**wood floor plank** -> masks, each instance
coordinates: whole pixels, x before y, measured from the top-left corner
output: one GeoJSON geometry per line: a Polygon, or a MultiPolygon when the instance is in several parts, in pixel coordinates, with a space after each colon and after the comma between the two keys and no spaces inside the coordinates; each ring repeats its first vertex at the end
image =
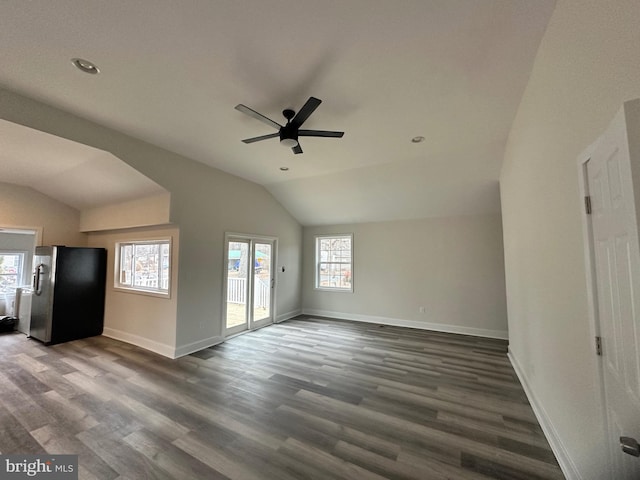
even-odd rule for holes
{"type": "Polygon", "coordinates": [[[305,462],[325,471],[325,478],[342,478],[348,480],[384,480],[384,477],[358,465],[344,460],[327,452],[292,438],[290,438],[278,449],[282,452],[286,452],[291,456],[295,458],[301,459],[305,462]]]}
{"type": "Polygon", "coordinates": [[[107,480],[115,479],[119,474],[114,470],[101,458],[83,444],[74,434],[56,425],[48,425],[30,433],[42,447],[41,451],[36,453],[42,453],[42,451],[52,454],[69,454],[78,455],[82,460],[79,464],[79,478],[97,478],[107,480]]]}
{"type": "Polygon", "coordinates": [[[506,341],[404,328],[304,316],[239,336],[176,361],[106,337],[95,337],[48,347],[21,334],[0,335],[0,453],[78,453],[81,479],[214,479],[249,480],[348,479],[459,480],[518,479],[557,480],[564,478],[508,359],[506,341]]]}
{"type": "Polygon", "coordinates": [[[385,386],[380,386],[376,393],[379,398],[386,399],[390,402],[403,402],[408,405],[413,405],[415,409],[420,407],[429,409],[435,412],[444,411],[458,414],[469,418],[489,421],[496,423],[501,422],[502,418],[501,414],[492,411],[488,411],[478,408],[472,404],[459,403],[446,401],[434,396],[430,393],[419,395],[401,390],[395,390],[385,386]]]}
{"type": "Polygon", "coordinates": [[[2,385],[2,390],[0,394],[0,404],[4,406],[11,414],[16,419],[20,422],[27,431],[31,431],[53,422],[53,417],[45,410],[36,403],[31,397],[15,384],[11,381],[9,377],[0,373],[0,382],[2,385]]]}
{"type": "Polygon", "coordinates": [[[549,454],[547,441],[542,433],[536,433],[517,431],[507,428],[504,422],[495,423],[472,419],[440,410],[437,415],[438,420],[447,425],[457,425],[463,427],[471,428],[483,431],[494,435],[498,438],[503,438],[512,440],[544,449],[549,454]]]}
{"type": "Polygon", "coordinates": [[[155,462],[149,459],[132,448],[123,440],[127,436],[118,431],[100,425],[79,434],[77,436],[85,445],[101,458],[113,469],[121,475],[129,476],[131,478],[150,478],[162,480],[175,478],[164,470],[155,462]]]}
{"type": "Polygon", "coordinates": [[[139,430],[131,433],[122,439],[135,450],[141,453],[151,461],[156,464],[173,478],[179,479],[200,478],[205,478],[213,480],[229,480],[226,476],[204,464],[182,450],[167,442],[163,439],[145,430],[139,430]]]}
{"type": "Polygon", "coordinates": [[[92,427],[100,423],[86,411],[63,397],[53,389],[42,394],[32,397],[35,402],[48,412],[55,420],[55,424],[59,425],[64,427],[65,431],[69,432],[78,433],[92,427]]]}
{"type": "Polygon", "coordinates": [[[441,479],[446,480],[447,477],[436,472],[427,472],[419,466],[395,461],[355,445],[349,444],[348,442],[340,441],[333,450],[333,454],[346,461],[363,467],[388,479],[401,480],[406,480],[441,479]]]}
{"type": "Polygon", "coordinates": [[[275,413],[276,417],[284,421],[281,423],[308,427],[310,430],[324,433],[329,436],[335,439],[335,444],[342,440],[363,448],[378,455],[384,456],[391,459],[396,459],[401,449],[397,443],[379,437],[372,434],[368,434],[360,431],[309,413],[282,404],[275,413]]]}
{"type": "Polygon", "coordinates": [[[192,435],[188,435],[173,442],[174,445],[213,469],[231,479],[261,480],[261,475],[248,468],[241,462],[229,457],[218,449],[212,447],[205,442],[199,440],[192,435]]]}
{"type": "Polygon", "coordinates": [[[25,427],[11,412],[0,403],[0,452],[4,454],[18,453],[31,454],[35,454],[40,453],[41,449],[39,444],[25,427]]]}
{"type": "Polygon", "coordinates": [[[485,480],[497,477],[486,476],[481,473],[474,470],[462,469],[458,466],[453,466],[448,463],[440,461],[431,457],[412,453],[407,451],[402,451],[398,458],[398,462],[403,465],[408,465],[412,467],[417,468],[425,473],[425,478],[445,478],[448,480],[485,480]]]}

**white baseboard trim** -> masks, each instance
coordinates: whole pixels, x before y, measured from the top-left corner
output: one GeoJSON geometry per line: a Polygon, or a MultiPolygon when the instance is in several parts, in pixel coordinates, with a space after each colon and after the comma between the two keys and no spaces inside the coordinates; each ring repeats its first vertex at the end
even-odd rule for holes
{"type": "Polygon", "coordinates": [[[174,357],[172,358],[177,358],[193,353],[218,344],[222,343],[224,340],[224,338],[220,336],[214,336],[201,340],[177,347],[176,346],[174,357]]]}
{"type": "Polygon", "coordinates": [[[337,312],[314,309],[303,309],[302,313],[306,315],[312,315],[340,319],[379,324],[412,328],[467,335],[508,340],[508,332],[500,330],[481,329],[477,328],[435,323],[385,317],[374,316],[337,312]]]}
{"type": "Polygon", "coordinates": [[[538,400],[528,382],[523,370],[510,349],[508,351],[508,357],[524,390],[529,402],[559,464],[561,469],[567,480],[582,480],[582,477],[564,445],[554,426],[541,403],[538,400]]]}
{"type": "Polygon", "coordinates": [[[173,346],[154,341],[141,336],[116,329],[105,327],[104,326],[103,331],[104,336],[128,343],[154,352],[169,358],[174,358],[175,349],[173,346]]]}
{"type": "Polygon", "coordinates": [[[103,332],[104,336],[128,343],[154,352],[166,357],[173,359],[181,357],[223,342],[223,338],[219,336],[212,337],[188,344],[176,347],[154,341],[144,337],[108,327],[104,327],[103,332]]]}
{"type": "Polygon", "coordinates": [[[275,323],[279,323],[290,319],[302,314],[302,310],[300,309],[296,309],[296,310],[282,314],[277,315],[275,321],[275,323]]]}

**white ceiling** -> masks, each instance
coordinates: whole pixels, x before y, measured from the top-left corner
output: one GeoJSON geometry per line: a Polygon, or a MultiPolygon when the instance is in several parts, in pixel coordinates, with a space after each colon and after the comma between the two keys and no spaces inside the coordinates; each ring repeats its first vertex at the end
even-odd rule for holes
{"type": "Polygon", "coordinates": [[[139,0],[135,2],[92,0],[4,0],[0,5],[0,85],[265,186],[305,225],[402,219],[499,211],[498,177],[507,136],[555,0],[216,0],[139,0]],[[303,128],[346,131],[344,138],[301,138],[304,155],[294,155],[273,139],[246,145],[240,139],[272,133],[268,126],[233,109],[240,102],[283,124],[282,108],[300,108],[310,95],[324,100],[303,128]],[[69,63],[74,56],[94,61],[102,71],[99,75],[84,75],[69,63]],[[412,144],[411,137],[424,135],[425,143],[412,144]]]}
{"type": "Polygon", "coordinates": [[[165,192],[163,188],[114,156],[107,152],[9,122],[0,119],[0,181],[30,187],[79,210],[141,198],[165,192]]]}

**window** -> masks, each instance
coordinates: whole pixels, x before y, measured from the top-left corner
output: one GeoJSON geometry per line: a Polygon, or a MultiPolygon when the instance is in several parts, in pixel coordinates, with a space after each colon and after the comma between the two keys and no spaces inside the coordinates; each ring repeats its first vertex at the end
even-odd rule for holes
{"type": "Polygon", "coordinates": [[[13,288],[23,285],[23,271],[25,254],[22,252],[0,252],[0,294],[14,293],[13,288]]]}
{"type": "Polygon", "coordinates": [[[116,288],[169,296],[170,263],[170,257],[171,243],[169,239],[165,240],[126,242],[116,244],[117,255],[116,264],[115,286],[116,288]]]}
{"type": "Polygon", "coordinates": [[[322,289],[353,292],[353,286],[352,251],[353,237],[350,233],[345,235],[316,236],[316,289],[322,289]]]}

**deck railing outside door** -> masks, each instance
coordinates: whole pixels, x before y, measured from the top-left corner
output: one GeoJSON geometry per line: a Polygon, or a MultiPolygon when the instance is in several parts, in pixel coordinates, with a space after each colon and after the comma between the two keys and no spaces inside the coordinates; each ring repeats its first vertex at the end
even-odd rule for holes
{"type": "MultiPolygon", "coordinates": [[[[238,304],[247,304],[246,293],[246,278],[234,278],[228,277],[227,296],[227,302],[238,304]]],[[[265,308],[269,307],[270,297],[270,289],[268,281],[261,279],[257,276],[254,277],[255,293],[254,303],[256,307],[265,308]]]]}

